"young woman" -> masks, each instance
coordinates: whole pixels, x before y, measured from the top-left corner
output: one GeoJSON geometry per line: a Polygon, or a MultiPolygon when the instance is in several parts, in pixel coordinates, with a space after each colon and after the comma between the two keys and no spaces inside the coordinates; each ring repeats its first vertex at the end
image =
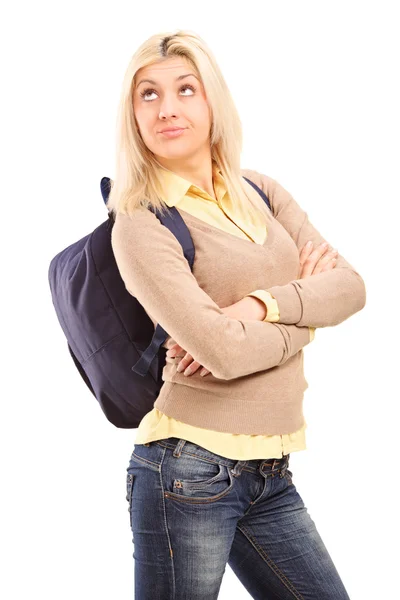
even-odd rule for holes
{"type": "Polygon", "coordinates": [[[313,340],[315,328],[337,325],[364,307],[366,298],[364,281],[351,264],[329,246],[288,191],[270,176],[239,168],[243,134],[238,113],[214,56],[203,40],[191,31],[179,31],[166,35],[155,35],[143,43],[132,57],[125,76],[119,111],[116,173],[107,206],[116,215],[111,240],[119,271],[128,291],[138,299],[155,325],[159,323],[170,334],[164,345],[168,350],[161,391],[152,409],[141,422],[127,472],[127,487],[135,564],[135,597],[139,599],[210,600],[217,598],[227,562],[253,598],[339,600],[349,598],[333,562],[293,482],[289,464],[289,453],[305,449],[305,423],[302,410],[303,394],[308,385],[303,373],[303,348],[313,340]],[[148,207],[177,209],[188,227],[196,251],[193,273],[178,241],[148,207]],[[271,202],[270,210],[248,179],[261,189],[271,202]]]}

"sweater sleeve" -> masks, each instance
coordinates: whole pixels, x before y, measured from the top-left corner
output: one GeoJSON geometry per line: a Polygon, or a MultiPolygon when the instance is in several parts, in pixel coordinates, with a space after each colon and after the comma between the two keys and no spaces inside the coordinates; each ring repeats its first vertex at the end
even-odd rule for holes
{"type": "MultiPolygon", "coordinates": [[[[263,322],[278,322],[280,319],[279,307],[275,298],[273,298],[269,292],[265,290],[261,289],[257,290],[245,295],[248,296],[257,298],[264,303],[266,310],[266,316],[263,322]]],[[[309,327],[310,341],[313,341],[315,334],[315,327],[309,327]]]]}
{"type": "Polygon", "coordinates": [[[310,342],[308,327],[250,320],[239,320],[228,317],[204,290],[199,285],[188,264],[179,241],[158,219],[149,209],[137,209],[132,216],[117,213],[111,236],[111,244],[118,269],[127,291],[138,300],[148,314],[166,330],[168,334],[194,358],[217,378],[229,380],[281,365],[310,342]]]}
{"type": "MultiPolygon", "coordinates": [[[[332,326],[339,324],[363,308],[366,303],[366,291],[365,284],[361,276],[354,268],[342,255],[338,253],[336,265],[333,269],[303,278],[293,280],[285,285],[268,287],[267,291],[276,299],[280,312],[279,322],[301,326],[321,327],[332,326]]],[[[313,241],[314,249],[326,240],[312,224],[309,219],[307,214],[299,205],[285,188],[275,180],[261,173],[261,187],[270,200],[274,216],[290,235],[296,244],[300,252],[309,239],[313,241]]]]}

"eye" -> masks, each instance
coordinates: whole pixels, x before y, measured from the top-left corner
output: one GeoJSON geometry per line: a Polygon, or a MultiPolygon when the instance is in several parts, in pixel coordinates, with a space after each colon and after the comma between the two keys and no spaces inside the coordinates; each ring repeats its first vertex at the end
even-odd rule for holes
{"type": "MultiPolygon", "coordinates": [[[[151,102],[153,100],[146,100],[146,98],[147,94],[156,93],[154,89],[150,88],[146,88],[143,92],[140,92],[140,97],[144,99],[147,103],[147,101],[151,102]]],[[[193,86],[189,84],[184,84],[186,85],[181,86],[180,91],[184,89],[190,89],[193,93],[194,94],[196,90],[197,89],[193,86]]],[[[191,95],[193,94],[188,94],[191,95]]]]}

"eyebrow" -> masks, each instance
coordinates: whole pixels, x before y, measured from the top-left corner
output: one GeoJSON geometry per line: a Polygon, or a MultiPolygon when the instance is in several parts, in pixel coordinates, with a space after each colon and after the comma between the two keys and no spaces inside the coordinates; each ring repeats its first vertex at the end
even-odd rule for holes
{"type": "MultiPolygon", "coordinates": [[[[147,82],[153,85],[157,85],[157,82],[153,80],[149,79],[142,79],[137,85],[136,87],[139,87],[140,84],[146,82],[147,82]]],[[[187,74],[181,75],[177,77],[175,81],[179,81],[187,77],[192,76],[198,79],[193,73],[189,73],[187,74]]]]}

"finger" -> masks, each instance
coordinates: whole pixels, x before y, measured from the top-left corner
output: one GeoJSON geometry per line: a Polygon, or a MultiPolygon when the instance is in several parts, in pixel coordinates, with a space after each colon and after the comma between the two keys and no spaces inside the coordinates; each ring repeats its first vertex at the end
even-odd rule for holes
{"type": "Polygon", "coordinates": [[[313,246],[312,241],[308,246],[308,243],[304,246],[300,252],[299,258],[300,260],[300,264],[303,264],[307,258],[311,253],[313,250],[313,246]]]}
{"type": "Polygon", "coordinates": [[[171,357],[177,356],[183,349],[180,345],[176,343],[167,351],[166,356],[171,357]]]}
{"type": "Polygon", "coordinates": [[[315,265],[318,259],[317,258],[315,254],[315,251],[312,251],[305,259],[302,265],[302,277],[304,278],[308,276],[312,275],[315,265]]]}
{"type": "MultiPolygon", "coordinates": [[[[309,246],[305,245],[301,251],[299,258],[300,267],[299,272],[299,277],[304,277],[312,273],[312,269],[311,269],[311,273],[305,272],[304,269],[305,266],[309,257],[313,251],[313,247],[312,242],[309,246]]],[[[307,266],[308,271],[311,267],[307,266]]]]}
{"type": "Polygon", "coordinates": [[[180,361],[177,368],[178,368],[178,371],[181,372],[187,369],[187,368],[193,361],[194,360],[192,356],[188,353],[185,354],[185,355],[180,361]]]}
{"type": "Polygon", "coordinates": [[[336,266],[337,260],[336,258],[333,258],[328,261],[328,263],[322,268],[321,272],[331,270],[336,266]]]}
{"type": "Polygon", "coordinates": [[[315,248],[313,252],[310,256],[312,259],[316,258],[314,259],[320,260],[321,257],[325,254],[330,251],[330,247],[329,244],[325,245],[324,246],[325,242],[323,242],[315,248]]]}
{"type": "Polygon", "coordinates": [[[300,260],[303,260],[309,256],[313,250],[314,249],[312,241],[310,239],[310,243],[304,244],[304,245],[300,251],[300,260]]]}
{"type": "Polygon", "coordinates": [[[189,376],[196,372],[202,365],[198,362],[197,361],[193,361],[185,370],[183,374],[186,376],[189,376]]]}
{"type": "Polygon", "coordinates": [[[321,244],[308,256],[304,263],[302,275],[303,278],[317,273],[315,269],[318,262],[325,253],[329,250],[329,246],[325,246],[321,244]]]}
{"type": "Polygon", "coordinates": [[[205,376],[210,373],[212,372],[204,368],[200,371],[200,375],[204,377],[205,376]]]}
{"type": "Polygon", "coordinates": [[[332,259],[337,257],[337,253],[334,252],[336,251],[330,251],[320,258],[314,269],[313,273],[314,275],[319,273],[323,271],[324,270],[328,270],[332,267],[331,263],[332,259]],[[324,269],[324,267],[328,267],[328,269],[324,269]]]}

